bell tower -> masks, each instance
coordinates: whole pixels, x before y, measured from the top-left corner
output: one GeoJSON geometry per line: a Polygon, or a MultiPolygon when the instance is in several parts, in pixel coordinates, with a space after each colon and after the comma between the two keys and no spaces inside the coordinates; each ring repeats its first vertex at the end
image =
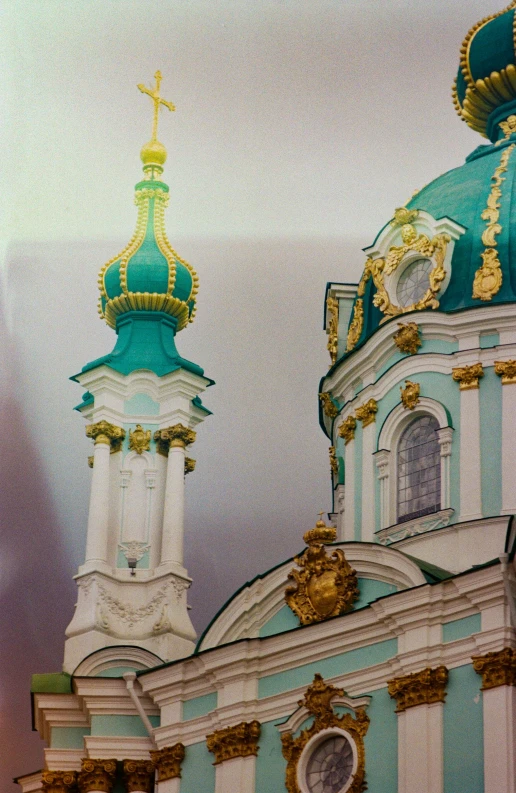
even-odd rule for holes
{"type": "Polygon", "coordinates": [[[66,631],[64,672],[99,675],[114,667],[144,667],[179,658],[193,652],[196,635],[187,610],[187,591],[191,582],[183,563],[185,476],[195,469],[195,460],[188,456],[196,438],[195,428],[209,413],[198,397],[212,382],[199,366],[182,358],[176,349],[175,335],[194,319],[198,279],[194,269],[174,251],[165,232],[164,211],[169,199],[169,188],[161,179],[167,152],[157,137],[159,108],[176,109],[160,95],[161,74],[157,71],[155,88],[137,87],[153,101],[152,137],[141,151],[144,177],[134,188],[138,215],[135,233],[126,247],[103,267],[99,276],[99,314],[118,334],[113,352],[86,365],[74,378],[86,391],[77,409],[87,421],[86,432],[94,447],[89,462],[92,472],[85,559],[76,576],[78,598],[74,616],[66,631]]]}

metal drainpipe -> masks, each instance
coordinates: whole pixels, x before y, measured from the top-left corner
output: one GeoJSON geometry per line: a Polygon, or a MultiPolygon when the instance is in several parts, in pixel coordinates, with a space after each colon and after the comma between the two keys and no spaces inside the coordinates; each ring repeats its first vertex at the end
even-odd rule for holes
{"type": "Polygon", "coordinates": [[[154,730],[150,721],[145,712],[134,686],[137,677],[134,672],[125,672],[123,675],[123,679],[125,680],[127,689],[130,696],[142,721],[153,744],[156,748],[156,742],[154,736],[154,730]]]}

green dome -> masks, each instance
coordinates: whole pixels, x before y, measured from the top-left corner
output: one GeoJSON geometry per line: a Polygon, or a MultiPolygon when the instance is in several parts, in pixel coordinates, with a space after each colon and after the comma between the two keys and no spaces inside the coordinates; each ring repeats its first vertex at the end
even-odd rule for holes
{"type": "Polygon", "coordinates": [[[516,249],[516,132],[498,145],[479,146],[467,159],[463,165],[442,175],[424,188],[383,228],[370,250],[374,249],[378,239],[395,233],[392,228],[397,228],[408,244],[403,248],[397,241],[383,258],[373,254],[367,261],[351,317],[348,338],[348,352],[360,346],[387,320],[405,318],[417,321],[418,309],[452,312],[500,303],[516,302],[516,261],[512,252],[516,249]],[[415,231],[422,231],[418,221],[425,213],[442,226],[449,222],[459,229],[454,244],[450,262],[444,264],[442,276],[437,280],[432,301],[427,298],[426,304],[397,311],[390,306],[386,308],[382,295],[382,279],[389,267],[389,257],[399,258],[398,288],[410,265],[405,266],[404,261],[412,259],[415,264],[431,254],[430,250],[425,251],[425,244],[436,241],[427,236],[421,244],[409,242],[415,231]]]}
{"type": "Polygon", "coordinates": [[[195,299],[198,288],[198,278],[192,267],[177,255],[167,239],[164,222],[164,210],[168,202],[169,188],[165,183],[151,178],[136,184],[135,202],[138,207],[138,218],[135,234],[124,250],[105,265],[99,275],[99,287],[100,291],[99,312],[109,325],[115,329],[117,317],[131,311],[152,311],[163,312],[177,318],[177,330],[181,330],[193,317],[195,309],[195,299]]]}
{"type": "Polygon", "coordinates": [[[458,113],[468,125],[494,142],[500,137],[499,123],[516,111],[515,0],[506,9],[479,22],[469,31],[463,43],[460,56],[460,65],[453,93],[454,102],[458,113]]]}

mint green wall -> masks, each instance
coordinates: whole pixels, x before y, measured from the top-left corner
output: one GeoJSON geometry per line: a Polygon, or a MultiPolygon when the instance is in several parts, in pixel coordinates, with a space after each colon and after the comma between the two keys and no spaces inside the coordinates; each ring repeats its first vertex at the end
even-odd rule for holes
{"type": "Polygon", "coordinates": [[[120,666],[116,666],[102,671],[95,675],[95,677],[100,677],[117,678],[122,676],[125,672],[131,672],[136,671],[138,667],[120,666]]]}
{"type": "Polygon", "coordinates": [[[357,421],[354,444],[354,464],[355,462],[354,472],[355,502],[354,533],[354,538],[357,542],[361,540],[362,514],[362,452],[363,434],[361,422],[357,421]]]}
{"type": "Polygon", "coordinates": [[[124,411],[126,415],[141,415],[158,416],[160,411],[160,405],[152,399],[148,394],[138,393],[124,402],[124,411]]]}
{"type": "Polygon", "coordinates": [[[502,466],[501,459],[502,435],[502,393],[501,378],[496,375],[493,367],[484,368],[484,376],[480,382],[479,394],[480,410],[481,479],[482,497],[482,511],[485,516],[499,515],[501,510],[501,497],[502,466]]]}
{"type": "Polygon", "coordinates": [[[444,793],[484,793],[483,772],[484,753],[483,748],[483,716],[482,695],[480,691],[481,679],[474,671],[471,664],[450,670],[446,698],[443,711],[444,729],[444,793]]]}
{"type": "Polygon", "coordinates": [[[90,735],[90,729],[85,727],[67,727],[59,728],[53,727],[51,730],[51,735],[50,746],[54,749],[83,749],[84,745],[84,735],[90,735]]]}
{"type": "MultiPolygon", "coordinates": [[[[299,627],[299,621],[288,605],[284,604],[276,614],[272,617],[260,628],[259,633],[260,638],[262,638],[291,630],[299,627]]],[[[371,579],[358,578],[359,594],[359,598],[355,603],[354,609],[362,608],[379,597],[397,592],[397,588],[384,582],[371,579]]]]}
{"type": "Polygon", "coordinates": [[[279,793],[286,790],[285,785],[285,776],[286,762],[282,755],[282,748],[280,734],[276,725],[285,722],[285,717],[274,721],[262,723],[258,755],[256,761],[256,784],[255,793],[279,793]]]}
{"type": "Polygon", "coordinates": [[[499,333],[494,333],[490,334],[480,334],[480,348],[484,349],[496,346],[499,344],[499,333]]]}
{"type": "Polygon", "coordinates": [[[205,742],[194,744],[186,747],[185,758],[182,765],[182,775],[180,783],[180,793],[214,793],[215,787],[215,766],[213,765],[214,757],[207,749],[205,742]]]}
{"type": "Polygon", "coordinates": [[[397,717],[395,713],[395,705],[386,688],[369,693],[372,699],[367,711],[370,721],[369,728],[364,740],[365,749],[366,779],[368,793],[397,793],[398,787],[398,732],[397,717]]]}
{"type": "MultiPolygon", "coordinates": [[[[139,716],[117,715],[93,715],[91,718],[91,735],[102,736],[121,736],[144,737],[148,736],[145,726],[139,716]]],[[[160,726],[160,720],[158,716],[150,716],[149,719],[154,728],[160,726]]]]}
{"type": "Polygon", "coordinates": [[[216,709],[218,696],[216,691],[211,693],[187,700],[183,702],[182,713],[182,720],[187,721],[205,715],[211,711],[216,709]]]}
{"type": "MultiPolygon", "coordinates": [[[[452,380],[452,376],[433,372],[422,372],[413,378],[421,387],[421,396],[430,398],[442,404],[451,416],[451,421],[454,428],[450,469],[451,505],[459,515],[460,503],[459,497],[460,469],[460,394],[458,384],[452,380]]],[[[400,386],[404,386],[404,377],[378,402],[378,411],[376,419],[376,448],[378,448],[378,439],[384,423],[388,415],[400,402],[400,386]]]]}
{"type": "Polygon", "coordinates": [[[460,639],[481,631],[481,614],[475,614],[470,616],[445,623],[442,626],[442,641],[446,643],[460,639]]]}
{"type": "MultiPolygon", "coordinates": [[[[431,353],[452,354],[458,350],[458,342],[447,341],[435,339],[425,340],[423,335],[422,342],[422,346],[419,348],[418,355],[425,353],[431,353]]],[[[398,361],[411,356],[397,351],[391,355],[377,373],[377,379],[383,375],[387,371],[398,361]]],[[[493,346],[489,344],[488,346],[493,346]]]]}
{"type": "Polygon", "coordinates": [[[299,620],[288,606],[285,603],[277,613],[260,628],[259,635],[262,638],[293,629],[299,627],[299,620]]]}
{"type": "Polygon", "coordinates": [[[392,658],[397,652],[397,639],[390,639],[353,650],[296,667],[288,671],[265,676],[259,680],[258,691],[259,698],[275,695],[284,691],[303,686],[307,687],[311,684],[316,673],[321,673],[325,679],[372,666],[392,658]]]}

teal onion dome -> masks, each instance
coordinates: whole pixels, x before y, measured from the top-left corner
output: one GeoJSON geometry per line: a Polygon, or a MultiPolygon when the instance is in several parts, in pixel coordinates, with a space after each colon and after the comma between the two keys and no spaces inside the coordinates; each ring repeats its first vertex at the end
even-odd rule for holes
{"type": "Polygon", "coordinates": [[[135,233],[126,247],[103,267],[99,275],[100,298],[99,303],[99,313],[112,328],[116,328],[117,318],[129,311],[161,312],[175,318],[177,331],[182,329],[194,318],[198,285],[198,277],[194,269],[174,251],[166,235],[164,219],[164,212],[169,199],[169,187],[154,177],[160,170],[154,165],[150,177],[135,185],[135,202],[138,208],[138,215],[135,233]]]}
{"type": "Polygon", "coordinates": [[[453,91],[454,104],[459,115],[469,126],[494,142],[500,135],[499,123],[516,112],[516,23],[515,12],[516,0],[512,1],[507,8],[478,22],[468,33],[462,45],[460,56],[460,65],[453,91]]]}

